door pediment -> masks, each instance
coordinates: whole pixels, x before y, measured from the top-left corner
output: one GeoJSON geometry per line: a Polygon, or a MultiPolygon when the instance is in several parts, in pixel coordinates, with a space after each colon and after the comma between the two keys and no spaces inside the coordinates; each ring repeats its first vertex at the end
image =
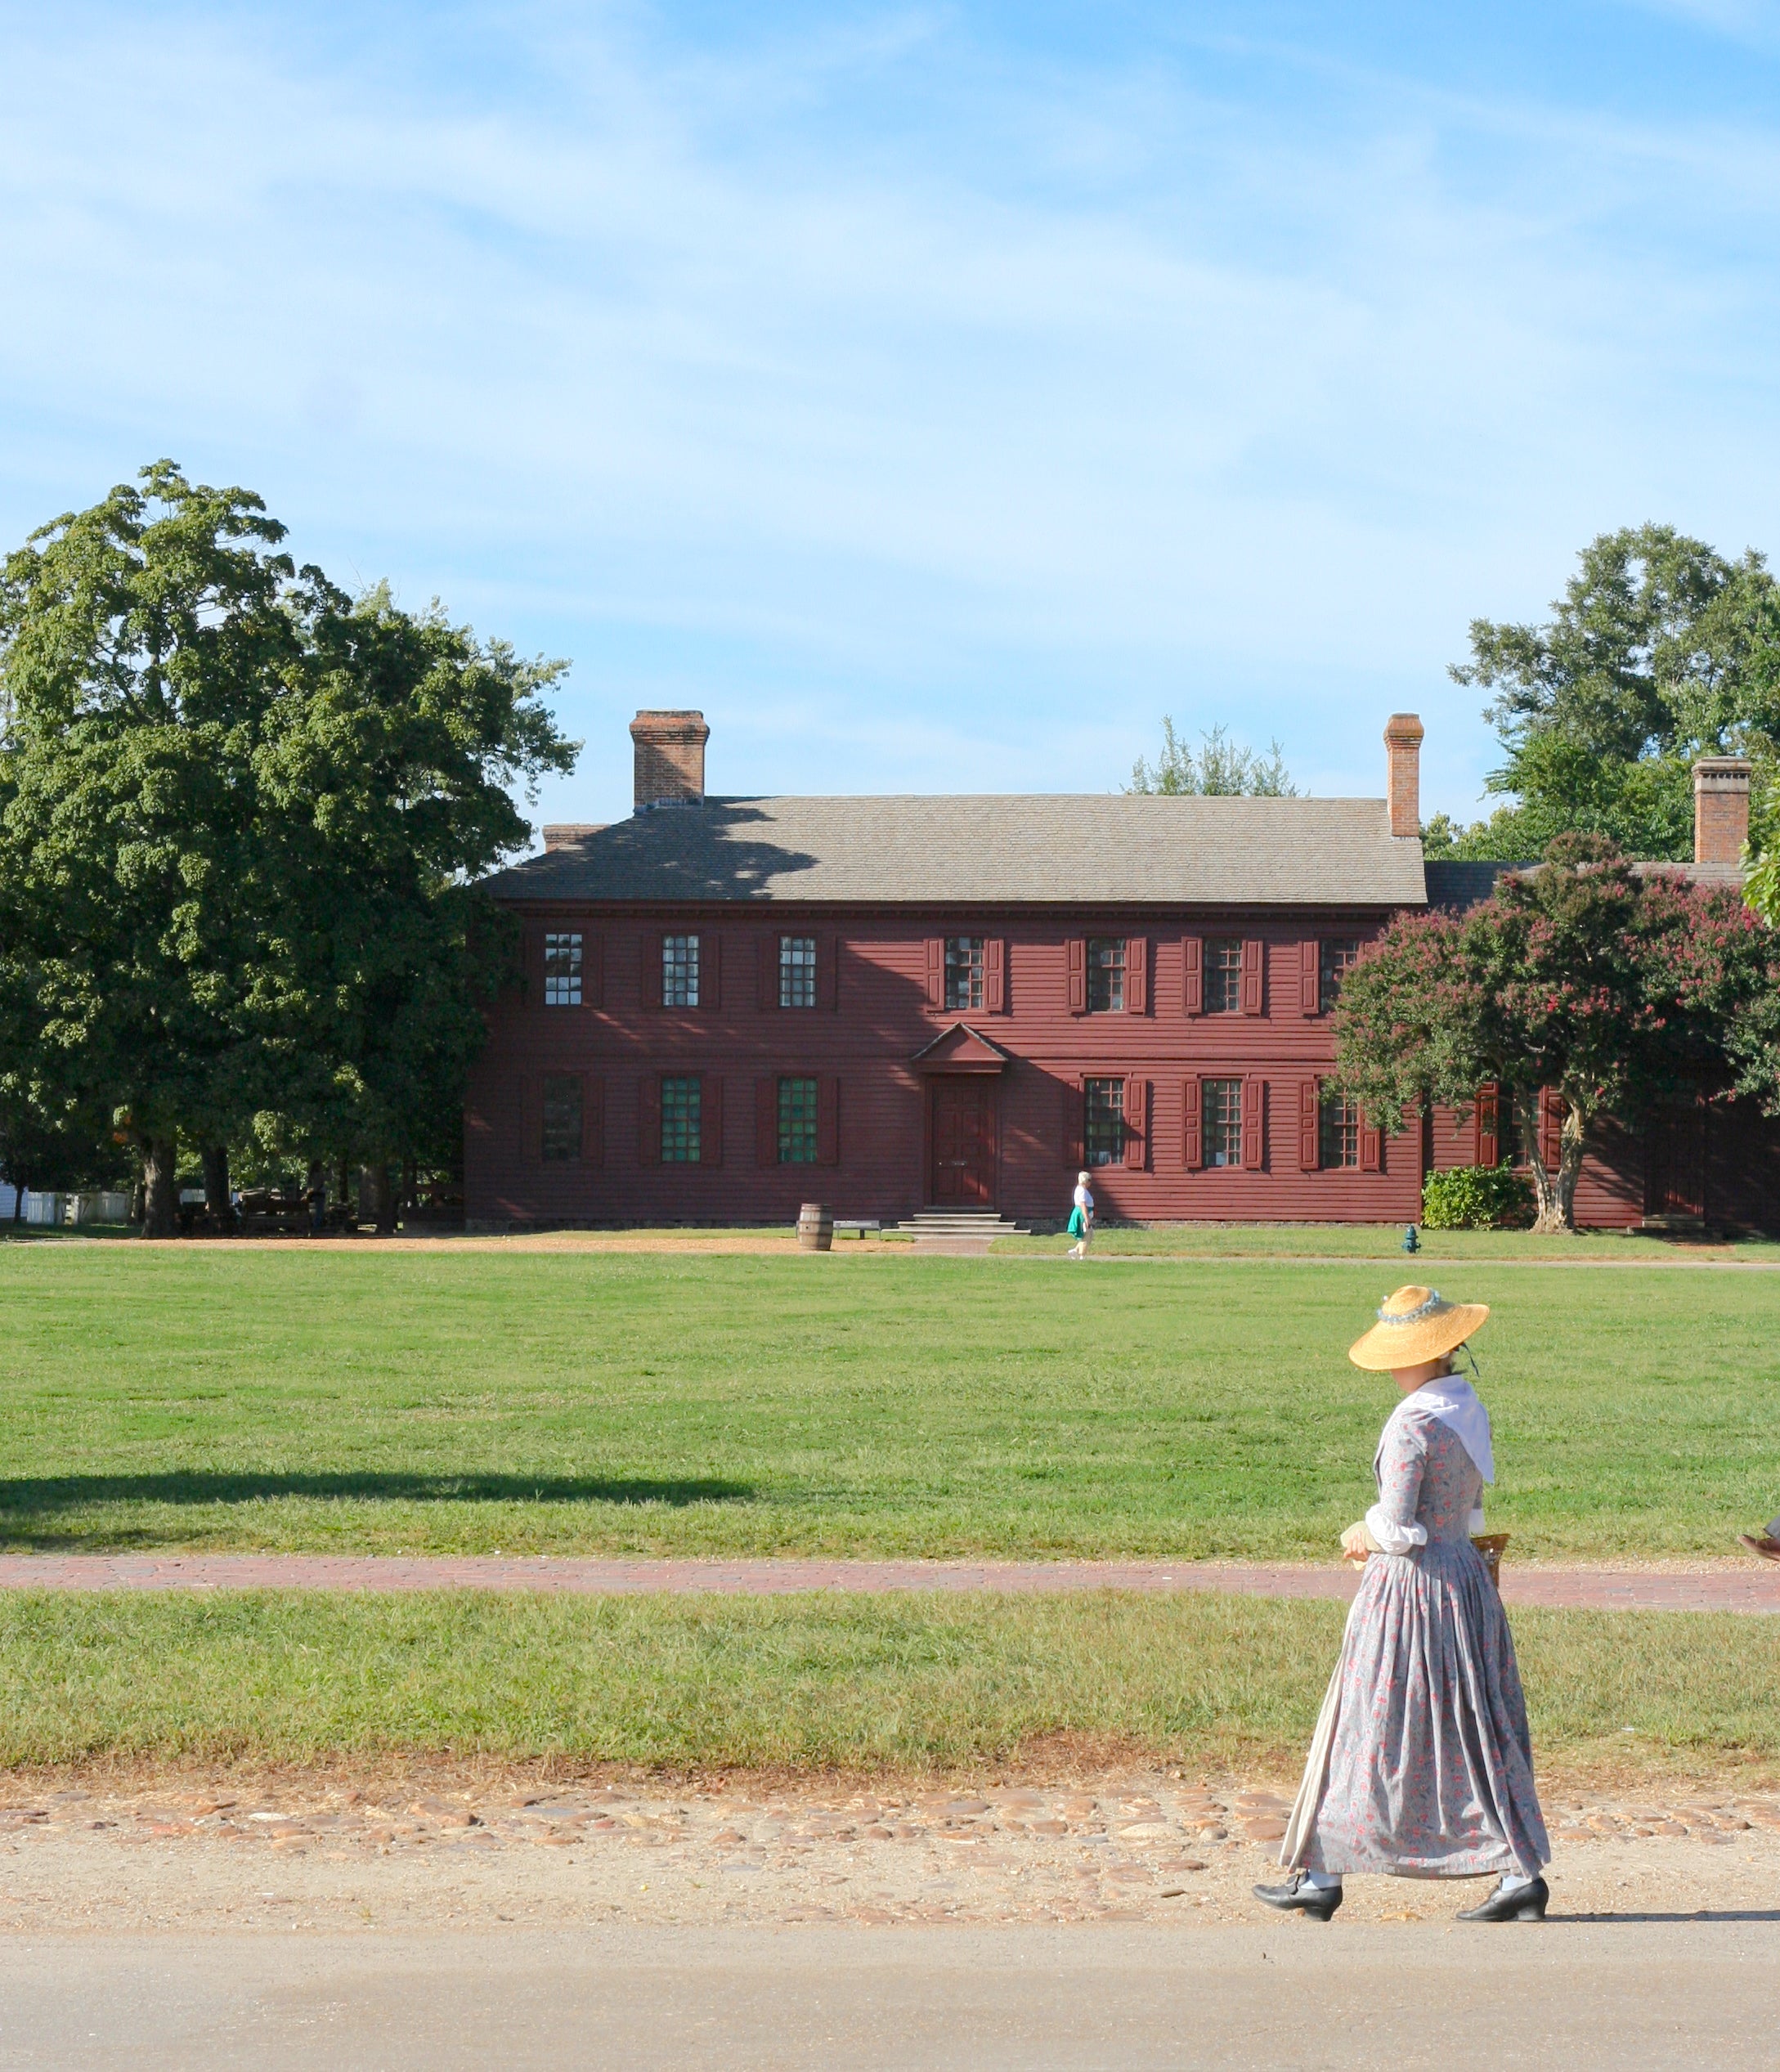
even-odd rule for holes
{"type": "Polygon", "coordinates": [[[911,1061],[919,1071],[928,1074],[1001,1074],[1012,1061],[1011,1054],[962,1021],[953,1024],[913,1055],[911,1061]]]}

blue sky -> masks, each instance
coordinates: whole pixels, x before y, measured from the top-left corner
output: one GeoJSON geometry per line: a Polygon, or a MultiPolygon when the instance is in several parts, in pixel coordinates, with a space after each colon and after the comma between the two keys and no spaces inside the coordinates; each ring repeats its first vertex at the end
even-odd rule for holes
{"type": "Polygon", "coordinates": [[[529,650],[572,657],[560,715],[586,745],[577,774],[545,790],[538,816],[606,819],[629,809],[628,717],[639,705],[700,705],[711,723],[714,790],[1112,789],[1161,720],[1283,741],[1293,772],[1317,793],[1379,792],[1385,715],[1412,707],[1428,722],[1424,804],[1468,814],[1495,751],[1475,694],[1446,680],[1472,616],[1538,617],[1594,531],[1657,518],[1733,550],[1780,547],[1780,7],[1756,3],[1383,6],[594,6],[14,7],[0,0],[0,532],[6,544],[159,455],[263,493],[298,552],[349,585],[380,576],[529,650]]]}

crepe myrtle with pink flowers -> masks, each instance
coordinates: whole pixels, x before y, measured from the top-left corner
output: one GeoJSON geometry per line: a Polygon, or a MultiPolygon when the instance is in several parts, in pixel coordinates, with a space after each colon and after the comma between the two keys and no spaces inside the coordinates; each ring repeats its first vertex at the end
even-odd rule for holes
{"type": "Polygon", "coordinates": [[[1343,1092],[1379,1112],[1471,1104],[1480,1085],[1496,1085],[1536,1187],[1539,1230],[1574,1230],[1576,1186],[1592,1126],[1608,1116],[1634,1129],[1679,1087],[1706,1086],[1719,1097],[1752,1098],[1767,1114],[1780,1112],[1780,941],[1730,886],[1702,887],[1661,867],[1634,865],[1601,836],[1568,834],[1551,843],[1543,863],[1503,876],[1493,896],[1463,913],[1405,914],[1391,923],[1347,976],[1335,1016],[1336,1074],[1343,1092]],[[1555,1149],[1540,1120],[1547,1101],[1562,1115],[1555,1149]]]}

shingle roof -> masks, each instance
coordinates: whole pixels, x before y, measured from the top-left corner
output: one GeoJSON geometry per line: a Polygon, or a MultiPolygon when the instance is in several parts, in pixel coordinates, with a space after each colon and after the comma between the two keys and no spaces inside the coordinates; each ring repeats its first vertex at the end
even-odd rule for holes
{"type": "Polygon", "coordinates": [[[1383,800],[1280,799],[1107,795],[711,797],[700,805],[661,808],[599,829],[500,872],[486,882],[498,898],[517,900],[956,904],[1422,905],[1426,897],[1419,841],[1389,836],[1383,800]]]}

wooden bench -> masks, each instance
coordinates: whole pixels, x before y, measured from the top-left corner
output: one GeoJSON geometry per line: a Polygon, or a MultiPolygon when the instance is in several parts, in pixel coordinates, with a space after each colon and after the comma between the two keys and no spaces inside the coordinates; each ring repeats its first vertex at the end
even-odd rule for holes
{"type": "Polygon", "coordinates": [[[863,1239],[867,1234],[877,1235],[881,1233],[881,1222],[877,1219],[846,1219],[835,1218],[833,1224],[834,1234],[850,1233],[857,1239],[863,1239]]]}

